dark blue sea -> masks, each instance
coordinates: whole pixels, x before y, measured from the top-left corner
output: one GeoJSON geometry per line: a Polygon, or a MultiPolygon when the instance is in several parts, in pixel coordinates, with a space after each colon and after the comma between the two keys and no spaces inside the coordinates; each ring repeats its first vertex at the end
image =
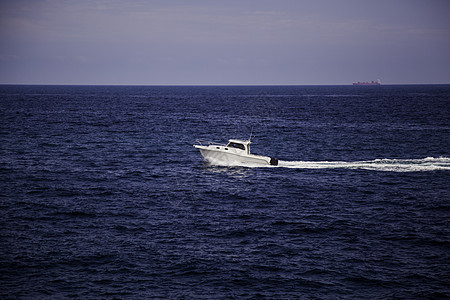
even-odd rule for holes
{"type": "Polygon", "coordinates": [[[432,299],[449,299],[450,288],[450,85],[356,86],[4,86],[0,87],[0,299],[9,299],[432,299]],[[252,133],[252,152],[280,159],[277,167],[216,166],[205,163],[199,151],[192,146],[198,138],[225,143],[231,138],[248,139],[252,133]]]}

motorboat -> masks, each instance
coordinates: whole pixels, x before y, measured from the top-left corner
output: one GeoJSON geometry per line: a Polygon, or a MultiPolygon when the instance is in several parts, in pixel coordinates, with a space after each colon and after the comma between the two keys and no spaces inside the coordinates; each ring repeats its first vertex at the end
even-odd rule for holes
{"type": "Polygon", "coordinates": [[[250,154],[250,148],[251,140],[230,139],[227,144],[222,144],[200,140],[197,140],[197,144],[193,146],[199,150],[206,161],[214,165],[238,166],[257,165],[270,165],[274,166],[278,165],[278,159],[265,156],[250,154]]]}

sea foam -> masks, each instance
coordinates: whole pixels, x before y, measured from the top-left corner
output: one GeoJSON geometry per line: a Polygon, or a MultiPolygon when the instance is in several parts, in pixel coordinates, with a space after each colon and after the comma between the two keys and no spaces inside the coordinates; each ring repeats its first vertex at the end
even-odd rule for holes
{"type": "Polygon", "coordinates": [[[285,161],[279,161],[278,167],[300,169],[361,169],[378,171],[401,172],[424,172],[422,171],[450,170],[450,158],[444,157],[428,157],[421,159],[390,159],[386,158],[382,159],[377,159],[365,161],[285,161]]]}

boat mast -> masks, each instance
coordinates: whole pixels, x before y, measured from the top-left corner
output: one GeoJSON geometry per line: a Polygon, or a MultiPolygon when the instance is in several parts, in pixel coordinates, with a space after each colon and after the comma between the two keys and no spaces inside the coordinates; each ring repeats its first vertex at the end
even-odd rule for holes
{"type": "Polygon", "coordinates": [[[251,133],[248,141],[247,148],[247,154],[250,154],[250,149],[251,139],[253,135],[253,126],[251,129],[251,133]]]}

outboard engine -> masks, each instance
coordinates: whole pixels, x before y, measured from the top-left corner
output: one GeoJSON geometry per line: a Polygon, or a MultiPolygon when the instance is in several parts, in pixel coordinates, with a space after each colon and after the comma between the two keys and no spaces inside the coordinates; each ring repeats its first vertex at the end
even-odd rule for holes
{"type": "Polygon", "coordinates": [[[270,165],[274,165],[274,166],[278,165],[278,159],[276,158],[271,158],[270,161],[270,165]]]}

